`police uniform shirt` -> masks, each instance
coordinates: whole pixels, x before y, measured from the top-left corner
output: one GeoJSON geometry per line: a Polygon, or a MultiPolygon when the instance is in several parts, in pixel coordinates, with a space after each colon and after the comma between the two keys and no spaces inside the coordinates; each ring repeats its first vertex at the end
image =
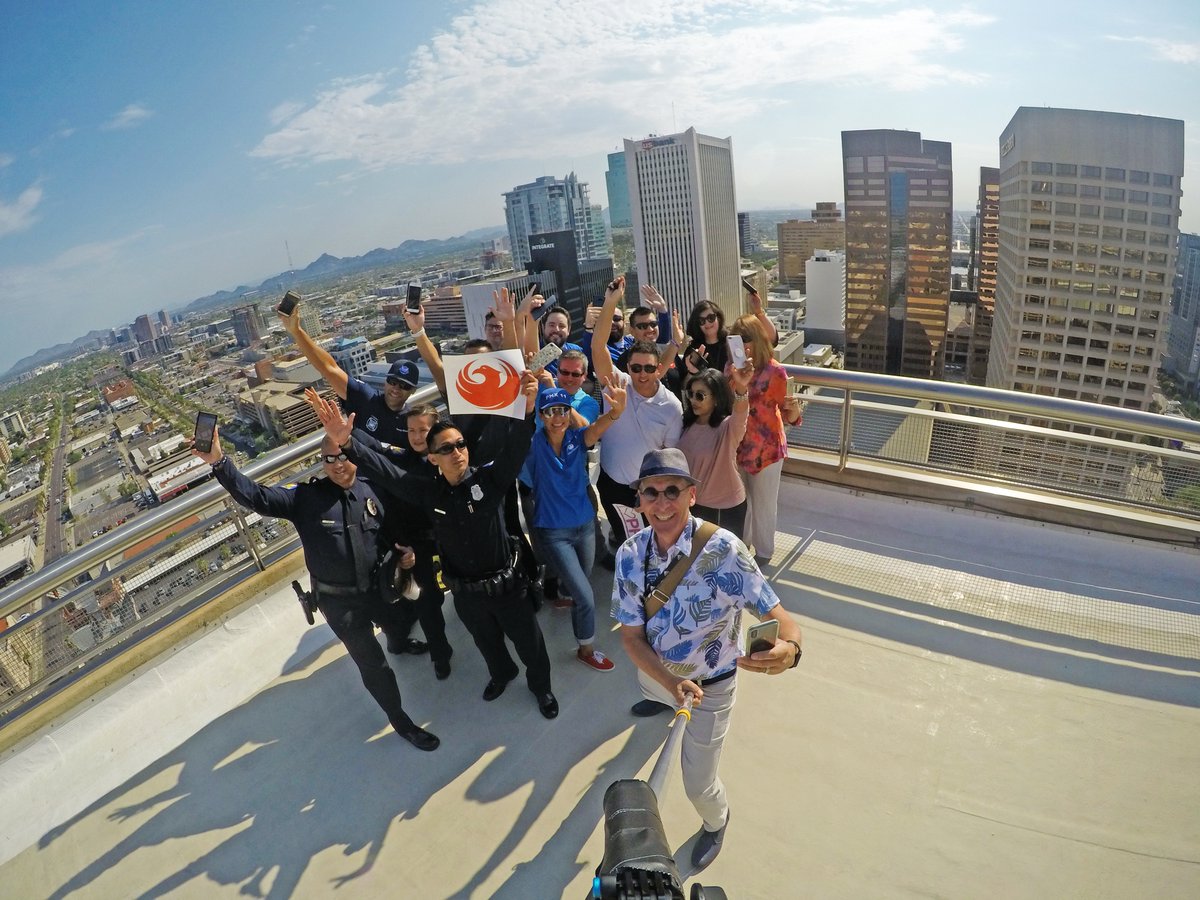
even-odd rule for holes
{"type": "Polygon", "coordinates": [[[385,455],[372,450],[356,435],[352,435],[349,451],[354,461],[371,473],[378,483],[396,496],[410,497],[430,512],[435,537],[443,565],[448,574],[465,579],[477,579],[506,568],[511,561],[512,551],[503,515],[504,496],[528,453],[534,426],[531,417],[519,420],[493,416],[488,429],[497,433],[497,445],[503,448],[493,462],[470,469],[458,484],[452,486],[439,474],[403,470],[385,455]]]}
{"type": "Polygon", "coordinates": [[[300,538],[308,570],[317,581],[344,586],[371,584],[371,574],[381,554],[381,532],[385,509],[384,502],[367,479],[359,475],[349,489],[343,489],[327,478],[319,478],[293,486],[261,486],[239,471],[226,455],[214,468],[214,475],[239,504],[260,514],[286,519],[294,524],[300,538]],[[356,559],[351,530],[357,530],[361,537],[362,555],[356,559]]]}
{"type": "Polygon", "coordinates": [[[383,393],[354,377],[348,377],[345,404],[346,412],[355,414],[354,428],[361,429],[380,442],[403,448],[409,448],[407,436],[407,405],[399,412],[392,411],[387,405],[383,393]]]}

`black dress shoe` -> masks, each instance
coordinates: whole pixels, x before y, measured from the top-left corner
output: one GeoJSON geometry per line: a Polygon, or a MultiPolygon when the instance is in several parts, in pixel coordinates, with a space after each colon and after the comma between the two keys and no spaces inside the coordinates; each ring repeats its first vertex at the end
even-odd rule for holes
{"type": "Polygon", "coordinates": [[[630,711],[635,717],[650,717],[666,711],[670,711],[671,707],[666,704],[649,699],[644,699],[633,704],[630,711]]]}
{"type": "Polygon", "coordinates": [[[559,705],[554,695],[550,691],[536,696],[538,706],[541,713],[545,718],[550,719],[556,718],[559,712],[559,705]]]}
{"type": "Polygon", "coordinates": [[[416,639],[409,638],[398,640],[394,640],[389,637],[387,644],[387,651],[395,655],[407,654],[410,655],[422,655],[429,652],[429,648],[427,643],[416,639]]]}
{"type": "Polygon", "coordinates": [[[723,845],[723,838],[729,822],[729,814],[727,811],[726,822],[716,833],[703,829],[692,853],[693,874],[708,867],[717,857],[723,845]]]}
{"type": "Polygon", "coordinates": [[[439,662],[434,662],[434,666],[435,676],[437,680],[444,680],[448,678],[451,673],[450,661],[441,661],[439,662]]]}
{"type": "Polygon", "coordinates": [[[430,732],[415,725],[398,732],[399,736],[420,750],[429,752],[437,749],[440,744],[440,739],[430,732]]]}
{"type": "Polygon", "coordinates": [[[486,685],[482,696],[484,701],[490,702],[501,696],[505,691],[508,681],[497,681],[491,678],[486,685]]]}

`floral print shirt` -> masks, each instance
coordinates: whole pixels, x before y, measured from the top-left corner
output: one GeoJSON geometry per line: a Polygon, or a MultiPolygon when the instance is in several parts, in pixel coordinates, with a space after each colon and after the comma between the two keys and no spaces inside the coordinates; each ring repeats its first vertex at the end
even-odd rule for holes
{"type": "Polygon", "coordinates": [[[691,516],[678,541],[664,558],[658,553],[650,527],[638,532],[619,548],[616,557],[612,615],[621,625],[645,625],[647,640],[666,668],[679,677],[696,680],[722,675],[735,667],[737,656],[742,655],[740,619],[742,609],[751,609],[761,618],[780,602],[744,544],[726,529],[718,529],[671,595],[670,601],[647,623],[643,601],[646,582],[658,583],[678,555],[689,556],[698,519],[691,516]]]}
{"type": "Polygon", "coordinates": [[[787,372],[777,361],[769,360],[766,365],[755,373],[749,388],[750,411],[746,432],[738,448],[737,461],[740,468],[751,474],[755,474],[787,456],[787,443],[780,409],[787,399],[787,372]]]}

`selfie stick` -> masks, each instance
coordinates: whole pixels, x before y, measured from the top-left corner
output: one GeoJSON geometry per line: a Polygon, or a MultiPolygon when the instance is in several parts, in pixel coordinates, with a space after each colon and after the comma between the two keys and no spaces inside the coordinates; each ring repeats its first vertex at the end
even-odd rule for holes
{"type": "Polygon", "coordinates": [[[669,729],[669,733],[649,778],[648,783],[656,796],[661,799],[673,758],[679,755],[677,751],[687,724],[690,720],[694,697],[692,693],[686,693],[684,705],[677,709],[669,729]]]}

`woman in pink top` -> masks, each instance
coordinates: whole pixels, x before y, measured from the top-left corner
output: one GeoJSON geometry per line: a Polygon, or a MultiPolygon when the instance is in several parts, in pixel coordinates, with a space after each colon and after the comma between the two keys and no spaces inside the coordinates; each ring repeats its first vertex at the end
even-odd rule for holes
{"type": "Polygon", "coordinates": [[[749,387],[750,414],[745,435],[737,450],[737,460],[746,488],[749,506],[749,518],[745,543],[753,545],[756,561],[761,565],[768,564],[774,552],[778,492],[783,462],[788,453],[784,425],[797,425],[802,414],[797,399],[788,392],[786,371],[774,358],[774,353],[767,331],[759,317],[746,314],[737,319],[730,331],[743,337],[754,371],[749,387]]]}
{"type": "Polygon", "coordinates": [[[689,377],[684,392],[683,431],[677,446],[685,455],[692,475],[700,481],[693,513],[700,518],[727,529],[742,539],[747,506],[745,490],[738,471],[736,452],[746,430],[749,405],[748,386],[753,373],[752,365],[731,372],[729,379],[715,369],[707,369],[689,377]]]}

